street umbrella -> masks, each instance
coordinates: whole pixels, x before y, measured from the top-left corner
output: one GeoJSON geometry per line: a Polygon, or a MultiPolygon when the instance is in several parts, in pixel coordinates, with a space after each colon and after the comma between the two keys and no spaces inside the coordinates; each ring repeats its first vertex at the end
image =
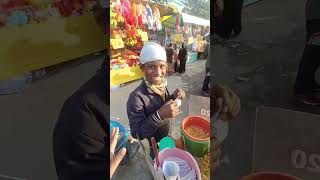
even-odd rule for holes
{"type": "Polygon", "coordinates": [[[175,14],[173,15],[168,15],[162,16],[161,21],[162,25],[169,28],[180,29],[178,28],[184,26],[184,24],[181,14],[175,14]]]}
{"type": "Polygon", "coordinates": [[[160,6],[159,10],[161,11],[161,24],[166,27],[174,29],[176,26],[176,20],[179,13],[178,9],[174,6],[170,4],[169,3],[166,7],[164,6],[160,6]]]}

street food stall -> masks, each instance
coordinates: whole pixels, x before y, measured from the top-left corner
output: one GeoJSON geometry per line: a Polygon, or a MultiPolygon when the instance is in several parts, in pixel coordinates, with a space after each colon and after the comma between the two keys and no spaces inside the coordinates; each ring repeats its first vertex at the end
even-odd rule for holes
{"type": "MultiPolygon", "coordinates": [[[[124,174],[130,172],[134,174],[137,169],[136,165],[139,164],[139,169],[144,168],[143,172],[148,171],[148,179],[156,178],[160,179],[170,175],[175,176],[177,171],[180,178],[187,178],[191,180],[195,179],[200,180],[210,180],[210,123],[209,119],[210,113],[209,97],[205,97],[190,95],[189,100],[182,103],[184,107],[180,110],[184,111],[188,111],[189,114],[184,113],[177,119],[172,122],[172,127],[168,136],[163,138],[158,143],[159,148],[155,148],[158,152],[154,161],[151,158],[149,154],[148,142],[145,143],[146,140],[138,140],[141,146],[139,154],[134,166],[122,167],[117,175],[117,178],[124,179],[128,176],[124,174]]],[[[129,131],[130,131],[128,126],[126,129],[122,119],[112,118],[112,121],[118,121],[110,124],[116,124],[121,123],[120,133],[125,135],[129,131]],[[122,130],[125,133],[121,133],[122,130]]],[[[124,143],[118,142],[120,145],[124,143]]]]}
{"type": "Polygon", "coordinates": [[[110,11],[110,47],[111,51],[110,70],[110,83],[111,87],[116,87],[128,82],[142,78],[143,75],[139,67],[140,63],[139,57],[143,44],[148,41],[159,41],[159,39],[164,39],[163,26],[160,19],[167,14],[171,14],[175,12],[174,7],[170,6],[166,6],[155,3],[143,1],[134,1],[130,0],[121,2],[119,1],[112,1],[110,11]]]}

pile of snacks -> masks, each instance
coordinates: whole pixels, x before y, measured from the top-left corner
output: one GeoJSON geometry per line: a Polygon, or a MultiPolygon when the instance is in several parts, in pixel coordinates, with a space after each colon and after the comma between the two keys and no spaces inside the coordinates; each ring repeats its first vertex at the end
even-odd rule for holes
{"type": "Polygon", "coordinates": [[[186,133],[190,136],[198,139],[206,139],[210,137],[210,135],[202,129],[200,128],[193,127],[189,127],[186,129],[186,133]]]}
{"type": "Polygon", "coordinates": [[[210,153],[206,154],[203,158],[200,159],[199,166],[201,174],[203,180],[210,180],[210,153]]]}

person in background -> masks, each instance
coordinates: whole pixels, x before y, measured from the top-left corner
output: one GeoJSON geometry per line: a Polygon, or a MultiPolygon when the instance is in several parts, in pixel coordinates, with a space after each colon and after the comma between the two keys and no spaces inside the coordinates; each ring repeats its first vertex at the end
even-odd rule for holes
{"type": "Polygon", "coordinates": [[[150,153],[151,158],[154,158],[151,142],[151,138],[154,137],[157,142],[168,135],[171,124],[170,118],[177,117],[180,111],[177,102],[175,101],[178,97],[182,101],[185,97],[185,93],[182,89],[178,88],[170,96],[167,86],[167,81],[165,77],[167,71],[166,54],[165,50],[159,44],[152,42],[148,42],[143,47],[140,55],[141,69],[144,75],[144,78],[139,86],[134,91],[130,93],[127,103],[127,113],[132,136],[142,140],[146,138],[149,142],[151,148],[150,153]]]}
{"type": "MultiPolygon", "coordinates": [[[[110,173],[109,164],[110,160],[108,156],[110,143],[108,142],[110,135],[109,128],[110,124],[109,109],[110,104],[109,87],[109,74],[107,71],[109,68],[109,58],[107,53],[100,69],[85,83],[72,94],[64,103],[57,121],[54,127],[52,141],[54,159],[58,180],[84,180],[107,179],[110,173]]],[[[109,12],[109,4],[105,1],[99,1],[107,4],[97,3],[93,10],[94,17],[103,32],[108,32],[108,24],[106,12],[109,12]]],[[[125,160],[135,156],[139,149],[139,143],[128,143],[124,159],[125,160]]],[[[117,169],[113,159],[110,163],[112,168],[117,169]]]]}
{"type": "Polygon", "coordinates": [[[204,59],[207,59],[209,54],[209,49],[210,43],[209,39],[210,40],[208,37],[208,36],[204,38],[205,42],[205,47],[203,57],[204,55],[204,59]]]}
{"type": "Polygon", "coordinates": [[[168,74],[169,76],[173,74],[174,70],[173,69],[173,62],[174,50],[171,42],[166,49],[167,62],[168,66],[168,74]]]}
{"type": "Polygon", "coordinates": [[[236,37],[241,33],[242,29],[242,24],[241,20],[242,16],[242,8],[244,0],[216,0],[215,6],[216,5],[215,11],[216,9],[215,15],[215,19],[214,23],[215,23],[216,34],[223,39],[228,39],[236,37]]]}
{"type": "Polygon", "coordinates": [[[320,105],[320,96],[319,92],[320,92],[319,84],[316,83],[315,78],[317,69],[319,69],[320,61],[319,59],[320,57],[320,0],[308,0],[306,4],[305,10],[306,26],[306,43],[301,61],[299,67],[295,83],[294,92],[296,100],[305,104],[314,105],[320,105]]]}
{"type": "Polygon", "coordinates": [[[178,72],[178,70],[180,63],[178,58],[179,50],[177,44],[174,44],[174,52],[173,56],[174,68],[174,72],[178,72]]]}
{"type": "Polygon", "coordinates": [[[208,51],[209,47],[209,43],[206,47],[205,52],[204,54],[206,59],[205,65],[206,71],[205,70],[206,75],[205,73],[205,78],[203,82],[202,89],[201,93],[206,96],[209,96],[210,92],[209,90],[210,78],[210,62],[209,49],[208,51]]]}
{"type": "Polygon", "coordinates": [[[197,57],[198,59],[202,59],[203,57],[204,52],[206,45],[205,38],[202,38],[202,40],[198,42],[198,46],[197,53],[198,51],[197,57]]]}
{"type": "Polygon", "coordinates": [[[179,71],[178,71],[180,75],[184,74],[185,72],[186,63],[188,54],[187,49],[185,47],[184,43],[183,43],[180,50],[179,51],[178,57],[180,64],[179,71]]]}

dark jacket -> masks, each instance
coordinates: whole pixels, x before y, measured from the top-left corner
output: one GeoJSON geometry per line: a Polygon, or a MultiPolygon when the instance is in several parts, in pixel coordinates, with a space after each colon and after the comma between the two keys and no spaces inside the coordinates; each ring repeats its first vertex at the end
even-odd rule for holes
{"type": "MultiPolygon", "coordinates": [[[[146,138],[150,141],[151,137],[155,137],[156,141],[158,142],[164,137],[168,135],[169,130],[170,126],[170,122],[168,119],[160,120],[157,119],[156,111],[160,109],[161,106],[165,104],[165,103],[160,96],[147,87],[143,80],[142,83],[131,93],[127,102],[127,113],[129,120],[129,124],[131,131],[131,133],[134,138],[138,138],[142,139],[146,138]]],[[[166,102],[173,98],[169,94],[168,90],[166,88],[166,102]]]]}
{"type": "Polygon", "coordinates": [[[318,0],[308,0],[306,4],[305,11],[305,15],[307,20],[311,20],[318,19],[319,21],[320,17],[320,1],[318,0]]]}
{"type": "Polygon", "coordinates": [[[109,101],[108,91],[109,92],[107,80],[108,79],[106,71],[108,67],[107,58],[103,64],[102,70],[100,70],[88,81],[82,86],[71,96],[65,102],[55,126],[53,136],[53,150],[56,170],[59,180],[100,180],[109,178],[109,168],[107,164],[109,161],[109,143],[107,143],[107,132],[109,129],[108,117],[109,101]]]}
{"type": "Polygon", "coordinates": [[[224,8],[226,8],[237,9],[242,8],[244,1],[245,0],[224,0],[224,8]]]}
{"type": "Polygon", "coordinates": [[[166,49],[167,63],[172,63],[173,61],[174,49],[171,47],[170,47],[166,49]]]}
{"type": "Polygon", "coordinates": [[[187,59],[188,52],[186,48],[184,47],[185,48],[181,48],[179,51],[178,58],[180,61],[181,62],[185,62],[187,59]]]}

